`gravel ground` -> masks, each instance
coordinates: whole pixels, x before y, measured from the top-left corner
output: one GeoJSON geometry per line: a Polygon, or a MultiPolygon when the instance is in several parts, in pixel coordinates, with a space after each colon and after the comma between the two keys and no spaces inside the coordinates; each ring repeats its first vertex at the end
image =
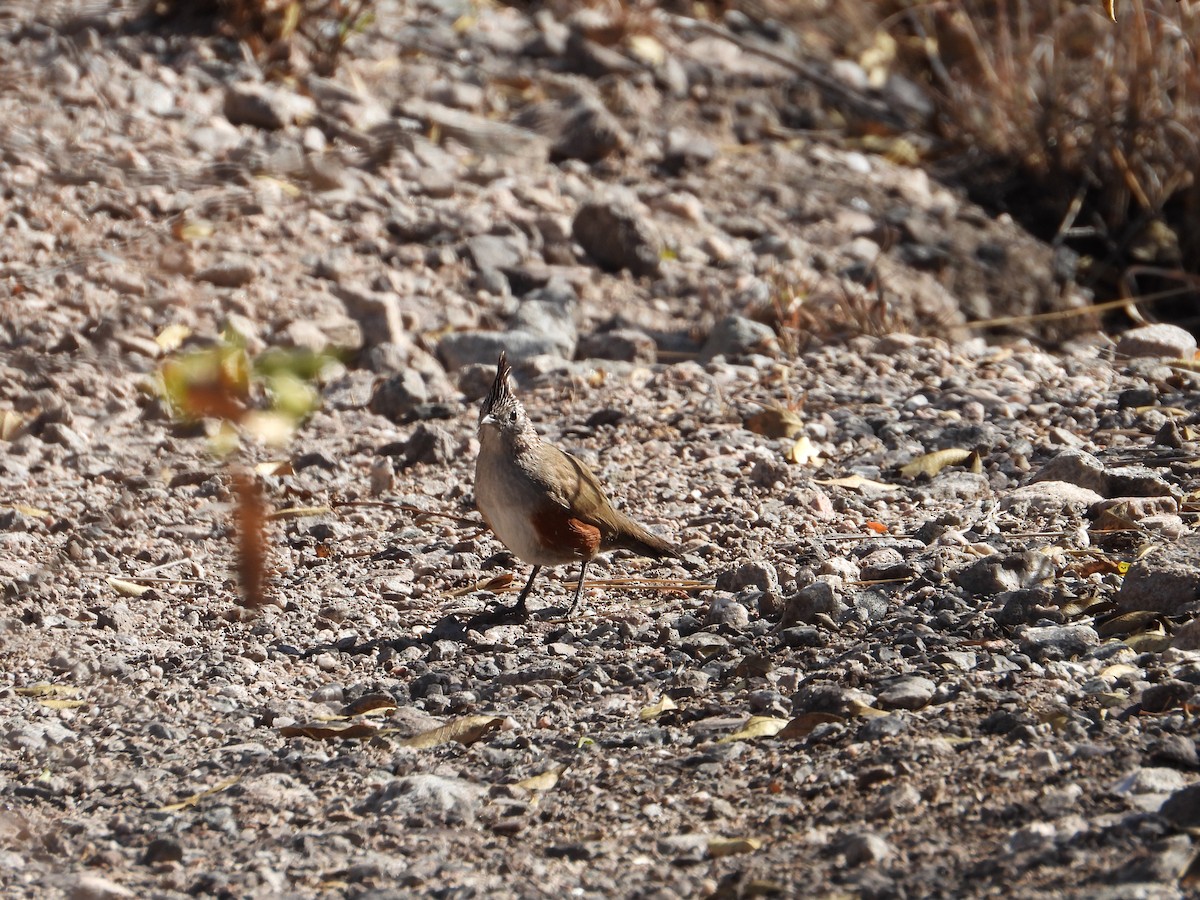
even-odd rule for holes
{"type": "MultiPolygon", "coordinates": [[[[14,3],[0,23],[0,660],[0,893],[15,897],[333,896],[542,897],[962,896],[1173,897],[1197,895],[1200,538],[1196,538],[1196,339],[1169,325],[1108,338],[1089,318],[1030,320],[1001,334],[968,323],[1083,306],[1054,252],[935,181],[823,132],[837,105],[792,63],[806,47],[796,31],[672,22],[607,45],[595,13],[442,3],[381,6],[336,76],[269,80],[231,41],[147,20],[117,3],[14,3]],[[516,360],[517,390],[541,432],[591,465],[622,509],[681,547],[682,559],[654,562],[617,551],[594,564],[581,611],[563,621],[578,570],[558,567],[539,578],[530,622],[489,627],[471,619],[521,587],[529,571],[487,533],[472,503],[477,411],[501,346],[516,360]],[[165,356],[210,346],[229,328],[256,354],[269,346],[344,352],[319,380],[322,403],[283,451],[246,440],[238,460],[255,468],[271,510],[269,607],[247,611],[233,573],[231,465],[213,454],[212,427],[177,422],[153,385],[165,356]]],[[[855,85],[851,63],[823,68],[835,85],[855,85]]]]}

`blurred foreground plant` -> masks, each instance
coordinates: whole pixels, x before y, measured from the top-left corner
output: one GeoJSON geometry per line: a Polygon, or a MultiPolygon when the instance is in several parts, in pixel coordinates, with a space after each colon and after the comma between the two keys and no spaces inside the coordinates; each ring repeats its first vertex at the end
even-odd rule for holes
{"type": "Polygon", "coordinates": [[[275,348],[251,357],[241,336],[229,330],[215,346],[178,355],[165,361],[159,370],[158,391],[179,421],[194,423],[207,420],[217,424],[210,443],[213,453],[226,460],[234,496],[235,551],[241,603],[251,609],[268,604],[265,589],[269,543],[266,530],[267,510],[260,483],[252,471],[234,460],[246,437],[276,448],[289,443],[300,424],[320,406],[320,395],[312,383],[325,368],[336,361],[331,355],[275,348]]]}

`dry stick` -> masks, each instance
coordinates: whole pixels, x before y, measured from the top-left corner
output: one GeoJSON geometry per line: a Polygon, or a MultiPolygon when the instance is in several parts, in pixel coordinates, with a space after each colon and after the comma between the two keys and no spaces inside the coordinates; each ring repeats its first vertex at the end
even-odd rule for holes
{"type": "Polygon", "coordinates": [[[1005,316],[965,323],[967,328],[980,329],[1044,321],[1067,319],[1123,307],[1139,305],[1143,303],[1156,301],[1193,292],[1195,288],[1188,287],[1166,290],[1140,296],[1103,302],[1078,309],[1056,311],[1016,316],[1005,316]]]}

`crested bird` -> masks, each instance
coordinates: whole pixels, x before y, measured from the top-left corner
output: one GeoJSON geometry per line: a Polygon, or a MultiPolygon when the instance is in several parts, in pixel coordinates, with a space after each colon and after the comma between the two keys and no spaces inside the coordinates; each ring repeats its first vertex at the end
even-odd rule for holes
{"type": "Polygon", "coordinates": [[[581,460],[549,443],[537,433],[524,408],[509,386],[511,368],[504,352],[500,354],[494,383],[481,408],[479,419],[480,448],[476,463],[475,492],[477,507],[498,539],[518,558],[534,567],[515,604],[501,613],[523,620],[527,615],[526,601],[541,567],[581,562],[580,576],[568,618],[580,604],[588,563],[602,552],[623,548],[649,558],[679,557],[679,552],[670,542],[650,532],[613,506],[596,475],[581,460]]]}

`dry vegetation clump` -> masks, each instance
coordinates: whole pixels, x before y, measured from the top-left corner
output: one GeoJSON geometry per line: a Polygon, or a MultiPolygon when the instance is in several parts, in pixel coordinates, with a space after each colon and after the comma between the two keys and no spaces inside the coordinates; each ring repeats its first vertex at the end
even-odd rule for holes
{"type": "Polygon", "coordinates": [[[990,209],[1008,211],[1039,237],[1081,253],[1080,282],[1104,297],[1137,295],[1172,286],[1190,292],[1200,259],[1200,197],[1196,179],[1200,151],[1200,16],[1172,0],[1134,0],[1121,6],[1119,23],[1110,21],[1103,3],[1066,0],[957,0],[947,3],[915,5],[893,13],[887,3],[878,7],[880,27],[896,40],[896,68],[930,85],[937,102],[936,128],[947,146],[939,165],[990,209]]]}
{"type": "Polygon", "coordinates": [[[286,70],[310,67],[320,75],[329,75],[337,69],[350,38],[373,22],[373,0],[199,0],[192,2],[177,0],[152,0],[149,11],[165,19],[211,19],[220,31],[244,44],[266,65],[286,70]]]}

